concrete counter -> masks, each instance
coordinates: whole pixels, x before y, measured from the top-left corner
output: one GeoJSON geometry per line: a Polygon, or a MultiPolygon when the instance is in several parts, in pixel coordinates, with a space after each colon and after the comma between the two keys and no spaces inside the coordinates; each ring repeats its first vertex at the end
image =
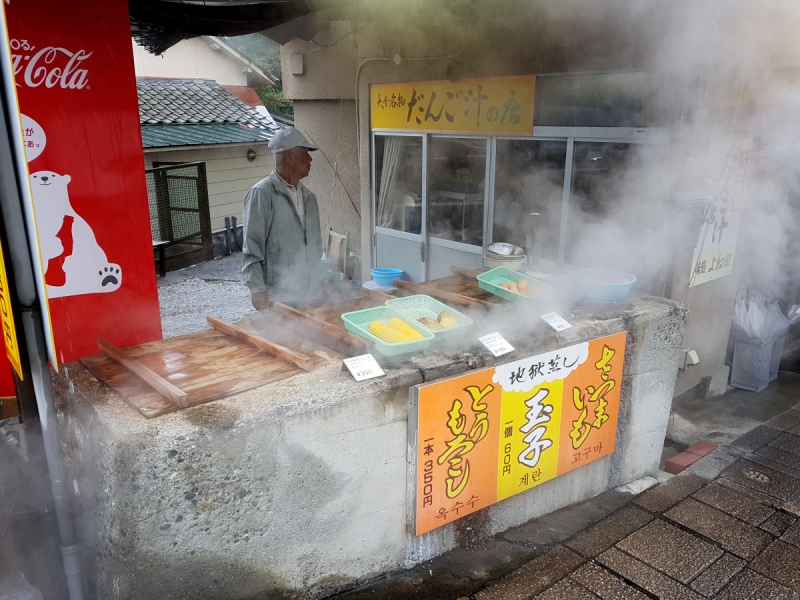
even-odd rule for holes
{"type": "MultiPolygon", "coordinates": [[[[53,377],[66,451],[76,493],[74,497],[87,568],[95,588],[90,596],[109,599],[175,599],[317,598],[392,570],[401,569],[632,480],[657,469],[667,425],[686,313],[674,302],[646,296],[603,308],[581,308],[566,316],[574,326],[558,334],[544,329],[541,322],[526,332],[513,320],[501,331],[518,350],[498,360],[486,352],[454,350],[415,356],[389,369],[385,378],[357,384],[336,360],[322,368],[208,404],[147,420],[76,362],[53,377]],[[407,448],[409,387],[624,331],[628,333],[615,453],[417,538],[408,511],[408,489],[413,483],[407,448]]],[[[486,333],[479,321],[469,336],[486,333]]]]}

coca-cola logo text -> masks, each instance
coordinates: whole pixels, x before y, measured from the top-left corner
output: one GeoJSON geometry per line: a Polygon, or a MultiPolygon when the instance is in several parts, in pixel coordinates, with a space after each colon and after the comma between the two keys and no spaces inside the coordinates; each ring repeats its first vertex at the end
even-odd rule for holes
{"type": "Polygon", "coordinates": [[[12,59],[17,86],[24,84],[33,88],[43,85],[48,88],[59,87],[63,89],[85,89],[88,85],[88,70],[83,67],[83,62],[93,54],[80,50],[72,52],[64,48],[49,46],[38,50],[26,40],[12,39],[10,44],[12,51],[12,59]]]}

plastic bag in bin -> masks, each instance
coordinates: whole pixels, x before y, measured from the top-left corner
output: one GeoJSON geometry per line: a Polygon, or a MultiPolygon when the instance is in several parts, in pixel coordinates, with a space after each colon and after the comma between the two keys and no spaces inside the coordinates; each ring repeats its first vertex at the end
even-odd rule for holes
{"type": "Polygon", "coordinates": [[[778,334],[788,329],[790,322],[782,312],[776,300],[767,297],[758,291],[750,290],[743,290],[738,293],[733,317],[735,325],[752,338],[767,338],[778,334]]]}

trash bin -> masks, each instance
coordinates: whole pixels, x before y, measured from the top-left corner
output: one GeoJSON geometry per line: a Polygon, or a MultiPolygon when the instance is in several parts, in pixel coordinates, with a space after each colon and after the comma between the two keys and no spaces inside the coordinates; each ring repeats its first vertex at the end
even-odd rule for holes
{"type": "Polygon", "coordinates": [[[735,335],[733,359],[730,382],[731,386],[752,391],[760,391],[766,388],[770,382],[776,378],[786,332],[764,338],[754,338],[737,329],[735,335]]]}
{"type": "Polygon", "coordinates": [[[788,330],[788,329],[781,332],[775,336],[775,340],[773,344],[770,368],[769,379],[770,382],[777,379],[784,346],[788,330]]]}
{"type": "Polygon", "coordinates": [[[769,383],[777,378],[784,344],[790,323],[779,307],[776,299],[767,296],[755,290],[742,290],[737,295],[733,321],[733,352],[730,386],[753,391],[760,391],[767,387],[769,383]]]}

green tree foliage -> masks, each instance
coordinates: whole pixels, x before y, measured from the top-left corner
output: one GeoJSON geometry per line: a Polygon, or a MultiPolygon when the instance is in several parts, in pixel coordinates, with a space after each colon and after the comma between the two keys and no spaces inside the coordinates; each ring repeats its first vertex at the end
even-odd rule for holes
{"type": "Polygon", "coordinates": [[[294,117],[293,112],[293,104],[291,100],[284,99],[281,90],[274,87],[263,87],[255,90],[264,105],[268,111],[292,118],[294,117]]]}
{"type": "Polygon", "coordinates": [[[276,86],[255,89],[268,111],[276,113],[293,118],[293,105],[291,100],[284,99],[282,93],[280,47],[277,43],[257,33],[234,37],[221,37],[223,41],[265,72],[277,80],[276,86]]]}
{"type": "Polygon", "coordinates": [[[279,81],[278,86],[280,86],[281,72],[280,47],[277,43],[262,35],[256,33],[241,36],[220,38],[228,45],[268,74],[279,81]]]}

